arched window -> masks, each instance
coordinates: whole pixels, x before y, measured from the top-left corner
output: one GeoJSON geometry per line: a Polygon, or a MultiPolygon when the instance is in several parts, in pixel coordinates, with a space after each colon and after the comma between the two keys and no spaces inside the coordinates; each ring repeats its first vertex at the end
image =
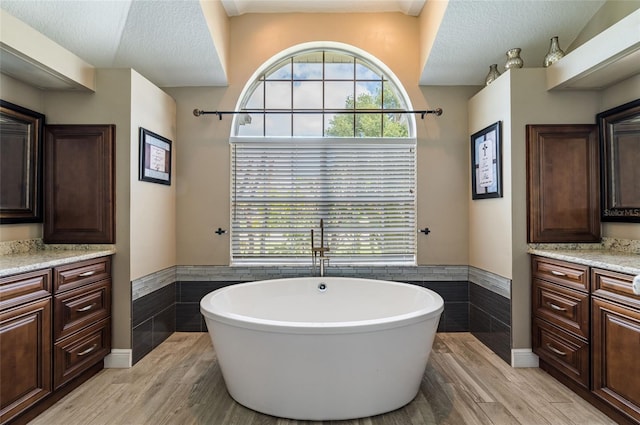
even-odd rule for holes
{"type": "Polygon", "coordinates": [[[311,262],[311,229],[318,229],[320,218],[325,221],[325,240],[332,263],[367,264],[415,264],[416,227],[415,222],[415,186],[416,182],[415,149],[415,117],[401,112],[412,109],[403,88],[388,69],[369,55],[354,48],[304,47],[276,58],[263,66],[246,86],[237,109],[244,112],[234,117],[232,138],[232,196],[231,255],[233,264],[288,263],[311,262]]]}

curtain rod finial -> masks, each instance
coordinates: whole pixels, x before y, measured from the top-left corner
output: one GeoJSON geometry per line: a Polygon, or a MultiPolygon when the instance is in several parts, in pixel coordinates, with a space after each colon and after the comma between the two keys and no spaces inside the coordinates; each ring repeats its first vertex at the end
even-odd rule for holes
{"type": "Polygon", "coordinates": [[[193,112],[194,116],[198,117],[202,115],[203,111],[196,108],[196,109],[193,110],[193,112]]]}
{"type": "Polygon", "coordinates": [[[443,112],[442,108],[438,108],[434,110],[434,114],[437,116],[441,116],[443,112]]]}

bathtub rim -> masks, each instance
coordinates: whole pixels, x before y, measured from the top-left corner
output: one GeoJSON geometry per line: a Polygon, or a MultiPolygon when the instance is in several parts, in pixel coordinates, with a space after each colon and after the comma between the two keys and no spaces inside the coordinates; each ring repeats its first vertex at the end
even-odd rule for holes
{"type": "Polygon", "coordinates": [[[200,300],[200,311],[206,321],[210,320],[239,328],[267,332],[295,334],[311,334],[316,335],[373,332],[406,326],[424,321],[435,319],[439,320],[444,309],[444,301],[438,293],[430,289],[410,283],[365,278],[339,277],[309,277],[270,279],[246,282],[231,285],[211,291],[200,300]],[[423,308],[406,313],[374,319],[333,322],[286,321],[257,318],[230,312],[218,313],[208,308],[211,299],[235,288],[240,285],[244,287],[296,279],[334,284],[341,280],[367,281],[398,286],[408,287],[416,291],[428,294],[434,302],[423,308]]]}

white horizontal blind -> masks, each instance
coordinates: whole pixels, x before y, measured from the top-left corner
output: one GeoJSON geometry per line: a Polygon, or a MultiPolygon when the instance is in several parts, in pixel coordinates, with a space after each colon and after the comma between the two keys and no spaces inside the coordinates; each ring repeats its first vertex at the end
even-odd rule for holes
{"type": "Polygon", "coordinates": [[[324,218],[325,232],[325,243],[330,249],[328,255],[333,263],[368,264],[414,264],[416,240],[415,205],[415,185],[416,181],[415,141],[405,139],[345,140],[325,139],[277,141],[265,139],[232,141],[232,263],[237,264],[278,262],[283,263],[311,262],[311,228],[315,229],[316,245],[320,245],[319,220],[324,218]]]}

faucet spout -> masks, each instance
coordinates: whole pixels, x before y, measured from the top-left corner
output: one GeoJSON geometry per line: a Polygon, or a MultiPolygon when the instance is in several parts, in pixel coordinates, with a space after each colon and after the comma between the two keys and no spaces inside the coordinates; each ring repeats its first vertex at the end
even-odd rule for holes
{"type": "Polygon", "coordinates": [[[319,269],[320,277],[324,277],[325,269],[329,262],[329,258],[325,256],[325,252],[330,251],[329,247],[324,245],[324,222],[322,218],[320,221],[320,246],[318,247],[315,246],[314,237],[314,231],[315,230],[311,229],[311,242],[312,264],[312,269],[314,275],[315,273],[316,263],[319,258],[319,269]]]}

